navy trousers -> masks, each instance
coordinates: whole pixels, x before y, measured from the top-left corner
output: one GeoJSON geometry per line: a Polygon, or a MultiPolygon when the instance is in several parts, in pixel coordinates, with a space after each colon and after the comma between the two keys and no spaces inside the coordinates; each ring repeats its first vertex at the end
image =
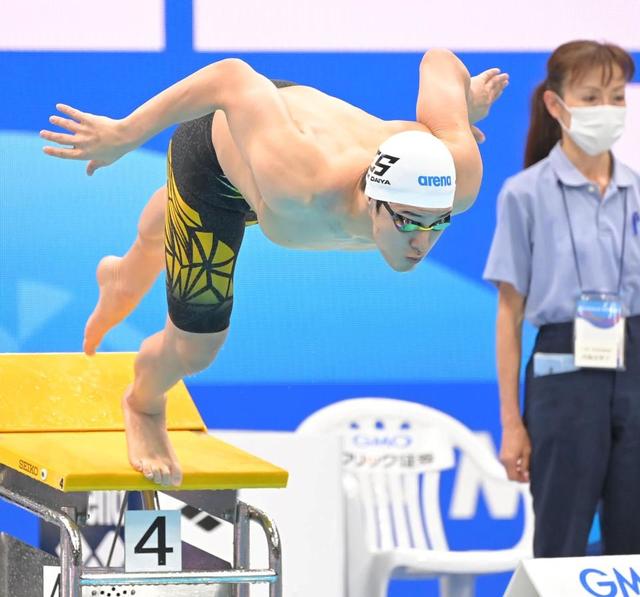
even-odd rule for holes
{"type": "MultiPolygon", "coordinates": [[[[530,475],[535,517],[534,553],[536,557],[581,556],[585,554],[590,529],[596,510],[600,507],[603,547],[606,554],[640,554],[640,316],[626,319],[625,371],[588,369],[539,377],[533,377],[533,357],[529,362],[526,370],[524,419],[532,444],[530,475]]],[[[541,326],[536,340],[534,352],[573,353],[573,322],[541,326]]]]}

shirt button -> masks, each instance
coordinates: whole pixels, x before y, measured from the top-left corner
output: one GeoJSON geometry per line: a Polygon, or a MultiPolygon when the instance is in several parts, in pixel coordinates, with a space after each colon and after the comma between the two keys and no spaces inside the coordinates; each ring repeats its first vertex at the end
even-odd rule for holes
{"type": "Polygon", "coordinates": [[[588,189],[590,191],[588,192],[594,193],[595,191],[595,187],[592,185],[590,185],[588,189]]]}

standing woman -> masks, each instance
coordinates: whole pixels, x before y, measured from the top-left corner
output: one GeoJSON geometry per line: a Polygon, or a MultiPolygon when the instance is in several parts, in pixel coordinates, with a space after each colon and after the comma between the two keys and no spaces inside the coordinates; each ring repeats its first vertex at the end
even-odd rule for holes
{"type": "Polygon", "coordinates": [[[536,517],[533,553],[538,557],[584,556],[594,515],[600,505],[603,547],[606,554],[640,553],[640,223],[640,176],[611,155],[610,148],[623,132],[625,113],[625,85],[634,75],[634,63],[629,54],[615,45],[576,40],[558,47],[548,60],[546,80],[535,90],[525,158],[526,169],[506,181],[499,196],[497,225],[484,276],[498,285],[497,358],[502,430],[501,458],[510,479],[530,483],[536,517]],[[523,318],[539,328],[535,348],[526,368],[524,417],[519,408],[519,381],[523,318]]]}

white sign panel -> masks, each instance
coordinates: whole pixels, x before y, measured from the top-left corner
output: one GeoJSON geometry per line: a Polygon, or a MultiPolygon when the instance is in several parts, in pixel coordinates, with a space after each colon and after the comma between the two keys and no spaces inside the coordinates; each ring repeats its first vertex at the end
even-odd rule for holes
{"type": "Polygon", "coordinates": [[[165,47],[165,17],[163,0],[93,0],[89,2],[83,0],[21,0],[0,2],[0,51],[162,51],[165,47]]]}
{"type": "Polygon", "coordinates": [[[640,555],[630,555],[626,556],[610,556],[575,558],[534,559],[522,562],[516,571],[505,593],[505,597],[588,597],[592,596],[615,597],[630,597],[640,595],[640,555]]]}
{"type": "Polygon", "coordinates": [[[43,597],[60,597],[60,582],[61,570],[59,566],[43,566],[43,597]]]}
{"type": "Polygon", "coordinates": [[[130,572],[182,571],[181,519],[180,512],[173,510],[150,510],[146,511],[128,511],[125,516],[125,571],[130,572]]]}
{"type": "Polygon", "coordinates": [[[236,0],[232,2],[221,2],[217,0],[194,0],[194,49],[201,51],[283,50],[332,51],[417,51],[440,46],[456,50],[509,51],[547,51],[568,40],[589,38],[614,41],[630,50],[639,49],[640,2],[636,0],[611,0],[604,5],[602,0],[538,0],[534,3],[515,2],[511,0],[487,0],[480,2],[421,0],[349,0],[269,0],[236,0]]]}
{"type": "MultiPolygon", "coordinates": [[[[286,432],[215,431],[214,436],[255,454],[288,470],[290,475],[288,487],[284,489],[241,489],[239,499],[267,513],[276,523],[283,541],[283,594],[287,597],[344,597],[345,553],[341,458],[341,442],[339,436],[309,436],[286,432]],[[322,574],[316,573],[320,566],[322,574]]],[[[206,524],[211,517],[204,513],[189,519],[182,519],[182,535],[185,542],[228,561],[233,559],[233,527],[229,524],[206,524]]],[[[251,524],[251,568],[268,569],[268,553],[264,533],[258,524],[251,524]]],[[[269,597],[269,587],[266,583],[251,586],[250,597],[269,597]]],[[[174,498],[160,493],[161,508],[181,507],[174,498]]]]}

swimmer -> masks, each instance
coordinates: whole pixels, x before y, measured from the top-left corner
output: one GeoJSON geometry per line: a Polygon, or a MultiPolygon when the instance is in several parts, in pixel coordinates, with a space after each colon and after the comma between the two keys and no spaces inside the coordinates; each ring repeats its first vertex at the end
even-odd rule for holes
{"type": "Polygon", "coordinates": [[[508,75],[492,68],[471,79],[466,66],[452,53],[441,48],[428,51],[420,62],[416,121],[385,121],[311,87],[269,80],[239,59],[227,59],[211,64],[168,88],[120,120],[86,113],[60,103],[49,122],[69,132],[41,131],[42,138],[60,145],[44,147],[45,154],[65,159],[88,160],[87,174],[110,164],[173,124],[182,123],[173,135],[168,152],[167,184],[155,193],[141,214],[136,241],[124,257],[106,257],[96,270],[101,297],[85,329],[84,351],[93,355],[104,334],[132,310],[162,270],[166,268],[168,311],[166,328],[143,341],[135,363],[134,379],[123,400],[129,460],[134,468],[159,485],[179,485],[183,474],[165,428],[166,391],[181,379],[211,365],[227,336],[235,289],[233,274],[246,225],[258,224],[270,240],[288,248],[314,250],[377,250],[396,272],[412,271],[433,247],[454,216],[470,208],[479,192],[483,165],[477,143],[484,137],[474,124],[485,117],[508,83],[508,75]]]}

